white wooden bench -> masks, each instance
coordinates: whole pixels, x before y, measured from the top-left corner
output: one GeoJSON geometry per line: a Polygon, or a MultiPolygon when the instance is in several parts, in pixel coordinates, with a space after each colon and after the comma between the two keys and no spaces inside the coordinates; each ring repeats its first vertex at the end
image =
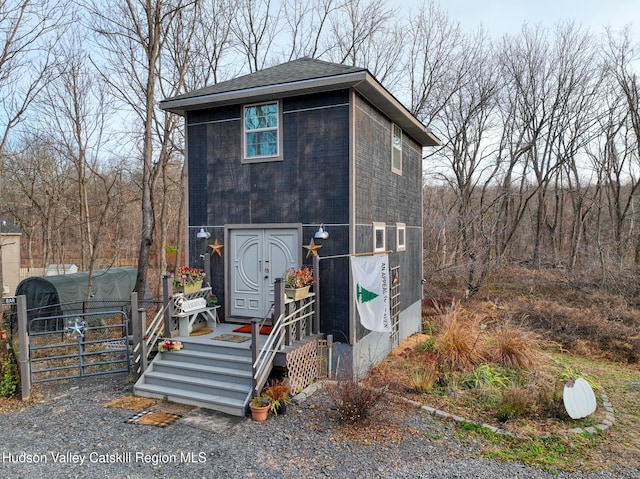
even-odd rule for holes
{"type": "Polygon", "coordinates": [[[174,296],[174,317],[178,323],[178,332],[180,336],[189,336],[193,330],[193,325],[204,319],[208,328],[215,329],[218,322],[217,311],[220,305],[207,306],[207,302],[203,294],[186,295],[179,293],[174,296]]]}

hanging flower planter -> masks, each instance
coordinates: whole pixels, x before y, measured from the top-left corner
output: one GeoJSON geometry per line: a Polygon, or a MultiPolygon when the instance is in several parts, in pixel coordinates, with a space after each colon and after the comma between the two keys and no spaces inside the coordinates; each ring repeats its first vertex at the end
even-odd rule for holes
{"type": "Polygon", "coordinates": [[[202,284],[202,280],[198,281],[197,281],[182,285],[183,284],[180,284],[175,287],[176,291],[177,292],[187,294],[192,294],[197,292],[201,290],[202,284]]]}
{"type": "Polygon", "coordinates": [[[310,286],[299,288],[285,288],[285,292],[286,296],[296,301],[300,300],[304,298],[309,294],[310,286]]]}
{"type": "Polygon", "coordinates": [[[311,286],[314,282],[313,273],[312,269],[308,267],[302,267],[300,268],[288,268],[284,274],[284,283],[286,296],[296,301],[305,298],[308,294],[311,286]]]}
{"type": "Polygon", "coordinates": [[[176,277],[173,281],[174,291],[186,294],[190,294],[195,293],[201,290],[202,285],[204,278],[204,274],[201,269],[194,268],[190,268],[187,266],[182,266],[178,268],[176,277]]]}

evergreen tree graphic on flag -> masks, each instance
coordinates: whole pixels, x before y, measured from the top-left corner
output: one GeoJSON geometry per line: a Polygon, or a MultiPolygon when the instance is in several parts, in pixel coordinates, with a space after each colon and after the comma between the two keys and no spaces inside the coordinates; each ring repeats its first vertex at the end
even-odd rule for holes
{"type": "Polygon", "coordinates": [[[389,282],[388,254],[383,255],[351,257],[351,266],[354,288],[354,295],[361,324],[369,330],[379,332],[391,332],[389,282]]]}

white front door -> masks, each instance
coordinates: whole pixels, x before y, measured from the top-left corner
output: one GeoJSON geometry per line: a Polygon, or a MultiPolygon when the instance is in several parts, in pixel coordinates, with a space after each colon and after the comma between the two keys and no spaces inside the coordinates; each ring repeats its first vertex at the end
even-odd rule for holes
{"type": "Polygon", "coordinates": [[[284,229],[236,229],[230,230],[231,255],[230,276],[230,316],[251,317],[257,317],[262,318],[266,316],[273,302],[273,284],[275,279],[282,276],[287,267],[298,267],[300,250],[298,229],[282,228],[284,229]]]}

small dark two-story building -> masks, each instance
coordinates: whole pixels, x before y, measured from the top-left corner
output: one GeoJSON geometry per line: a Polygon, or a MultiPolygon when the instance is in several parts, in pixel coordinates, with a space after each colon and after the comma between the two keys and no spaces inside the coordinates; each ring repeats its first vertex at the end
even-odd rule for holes
{"type": "Polygon", "coordinates": [[[423,147],[438,145],[438,140],[365,69],[303,58],[162,101],[159,107],[184,116],[186,124],[186,150],[188,223],[187,255],[191,266],[202,265],[202,254],[211,252],[211,286],[222,302],[219,314],[224,321],[237,322],[267,315],[273,301],[273,283],[289,267],[312,266],[310,250],[319,254],[319,306],[321,333],[333,336],[344,362],[361,372],[384,357],[397,341],[421,329],[423,147]],[[391,305],[394,324],[392,333],[373,333],[360,325],[353,297],[349,263],[351,255],[388,252],[392,283],[391,305]]]}

